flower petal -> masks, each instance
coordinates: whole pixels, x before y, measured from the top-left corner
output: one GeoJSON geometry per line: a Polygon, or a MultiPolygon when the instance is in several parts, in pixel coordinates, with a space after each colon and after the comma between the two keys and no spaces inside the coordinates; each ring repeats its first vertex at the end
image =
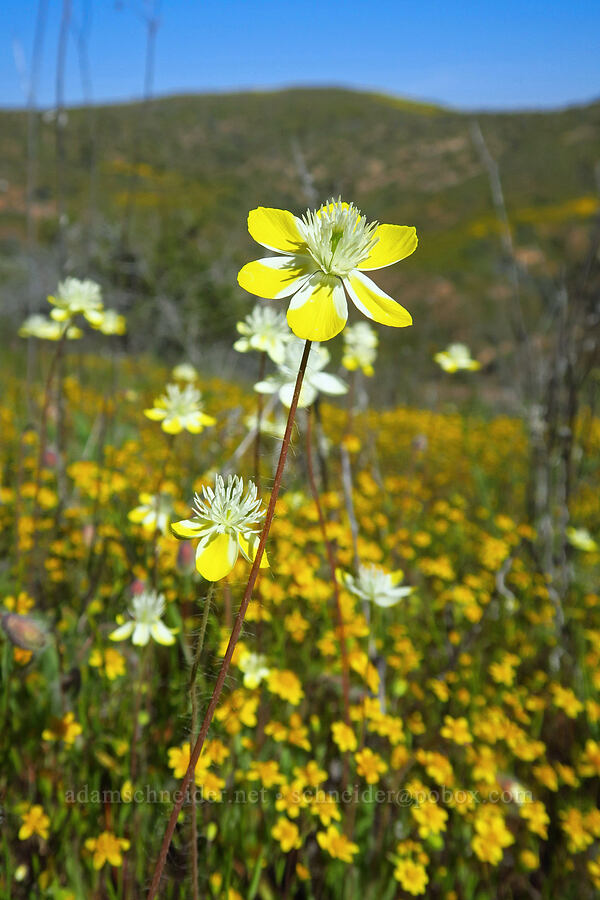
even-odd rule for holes
{"type": "Polygon", "coordinates": [[[189,520],[182,520],[178,522],[172,522],[170,528],[177,537],[188,538],[194,538],[198,536],[198,531],[203,527],[193,520],[187,519],[189,520]]]}
{"type": "Polygon", "coordinates": [[[293,253],[301,251],[305,244],[298,227],[298,219],[290,212],[282,209],[259,207],[250,211],[248,217],[248,230],[253,239],[268,249],[280,252],[293,253]]]}
{"type": "Polygon", "coordinates": [[[134,621],[128,621],[120,626],[110,633],[109,638],[114,641],[119,641],[127,639],[131,634],[133,630],[134,626],[134,621]]]}
{"type": "Polygon", "coordinates": [[[156,642],[163,645],[172,645],[175,641],[175,637],[169,628],[161,621],[156,621],[150,628],[151,635],[156,642]]]}
{"type": "Polygon", "coordinates": [[[342,284],[339,277],[318,273],[313,274],[294,296],[290,303],[287,314],[288,324],[297,337],[313,341],[327,341],[343,330],[348,315],[347,304],[342,284]]]}
{"type": "Polygon", "coordinates": [[[378,238],[378,242],[373,248],[366,260],[356,267],[360,270],[366,271],[377,269],[391,265],[411,255],[417,247],[418,241],[416,230],[413,226],[382,224],[376,230],[374,236],[378,238]]]}
{"type": "Polygon", "coordinates": [[[238,555],[238,541],[226,534],[220,534],[205,546],[199,544],[196,556],[196,569],[207,581],[218,581],[230,573],[234,566],[238,555]]]}
{"type": "Polygon", "coordinates": [[[163,421],[161,426],[162,430],[169,434],[179,434],[182,430],[182,425],[179,416],[167,416],[163,421]]]}
{"type": "Polygon", "coordinates": [[[331,395],[341,395],[347,393],[348,387],[341,379],[334,375],[324,372],[316,372],[311,377],[311,382],[320,392],[331,395]]]}
{"type": "Polygon", "coordinates": [[[153,421],[161,421],[167,415],[166,410],[157,408],[153,408],[144,410],[144,415],[148,418],[153,421]]]}
{"type": "Polygon", "coordinates": [[[409,312],[392,298],[378,287],[370,278],[355,270],[348,277],[344,278],[344,284],[349,295],[357,308],[369,318],[382,324],[395,327],[405,327],[412,324],[412,318],[409,312]]]}
{"type": "Polygon", "coordinates": [[[267,299],[278,299],[289,296],[297,290],[315,267],[309,257],[280,256],[264,258],[246,264],[239,272],[237,278],[241,287],[251,293],[267,299]]]}
{"type": "Polygon", "coordinates": [[[150,625],[143,623],[137,623],[134,629],[132,639],[132,644],[139,646],[147,646],[150,636],[150,625]]]}
{"type": "MultiPolygon", "coordinates": [[[[311,405],[317,397],[317,390],[305,380],[302,385],[298,402],[298,408],[305,408],[311,405]]],[[[282,385],[279,391],[279,398],[282,404],[288,408],[290,408],[292,402],[295,385],[295,383],[287,383],[282,385]]]]}
{"type": "MultiPolygon", "coordinates": [[[[242,535],[238,535],[238,542],[242,553],[249,562],[253,562],[257,552],[260,536],[255,534],[251,534],[248,539],[242,535]]],[[[269,564],[266,552],[265,551],[262,556],[259,569],[269,568],[269,564]]]]}

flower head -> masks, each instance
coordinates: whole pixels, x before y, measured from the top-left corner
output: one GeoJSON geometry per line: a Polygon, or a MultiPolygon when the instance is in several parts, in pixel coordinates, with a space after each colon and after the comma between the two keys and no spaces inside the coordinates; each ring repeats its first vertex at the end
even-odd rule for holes
{"type": "Polygon", "coordinates": [[[106,335],[122,335],[126,333],[126,320],[124,316],[120,314],[115,310],[111,309],[101,310],[100,319],[90,323],[94,328],[106,335]]]}
{"type": "Polygon", "coordinates": [[[342,365],[351,372],[360,368],[365,375],[372,376],[374,372],[373,367],[377,351],[378,337],[374,329],[365,322],[358,322],[344,330],[344,352],[342,360],[342,365]]]}
{"type": "Polygon", "coordinates": [[[117,837],[111,832],[105,831],[96,838],[90,838],[85,841],[85,848],[93,853],[93,865],[94,869],[99,870],[107,862],[112,866],[121,866],[122,862],[122,851],[128,850],[130,846],[129,840],[117,837]]]}
{"type": "Polygon", "coordinates": [[[99,327],[103,317],[103,305],[100,286],[92,280],[80,280],[71,276],[58,284],[57,296],[48,296],[48,301],[56,307],[51,311],[52,318],[59,322],[63,322],[81,313],[92,326],[99,327]]]}
{"type": "Polygon", "coordinates": [[[148,493],[143,493],[139,495],[140,505],[129,512],[128,519],[135,524],[140,524],[144,530],[151,533],[158,531],[165,534],[167,530],[168,520],[171,513],[172,504],[170,495],[166,494],[152,495],[148,493]]]}
{"type": "MultiPolygon", "coordinates": [[[[217,581],[229,574],[235,565],[240,551],[247,560],[252,562],[257,551],[259,530],[255,525],[266,515],[254,484],[251,480],[245,489],[242,477],[229,475],[226,481],[218,474],[215,479],[215,487],[202,486],[201,496],[196,492],[193,505],[194,518],[171,524],[174,534],[180,538],[199,538],[196,553],[196,569],[208,581],[217,581]]],[[[261,569],[269,565],[265,555],[261,561],[261,569]]]]}
{"type": "Polygon", "coordinates": [[[595,552],[598,548],[598,544],[592,537],[587,529],[583,528],[568,527],[566,530],[567,539],[572,546],[584,552],[595,552]]]}
{"type": "Polygon", "coordinates": [[[285,348],[292,335],[283,314],[268,307],[257,304],[252,311],[244,320],[236,324],[237,331],[243,336],[234,343],[234,349],[239,352],[245,353],[251,350],[266,352],[273,361],[278,364],[284,363],[285,348]]]}
{"type": "Polygon", "coordinates": [[[239,667],[244,675],[243,682],[245,687],[251,690],[257,688],[261,681],[268,677],[270,673],[270,669],[266,665],[266,656],[250,652],[246,652],[241,657],[239,661],[239,667]]]}
{"type": "Polygon", "coordinates": [[[139,646],[146,646],[151,636],[157,642],[164,645],[170,645],[175,642],[174,631],[166,626],[161,620],[165,610],[165,604],[164,595],[151,591],[143,591],[133,597],[130,612],[132,618],[113,631],[109,636],[111,640],[118,641],[124,640],[132,636],[132,644],[139,646]]]}
{"type": "Polygon", "coordinates": [[[299,338],[320,341],[329,340],[343,329],[348,317],[346,295],[369,318],[386,325],[401,327],[413,324],[410,314],[392,298],[376,286],[364,272],[390,265],[407,257],[417,248],[417,237],[414,227],[369,223],[356,207],[339,199],[330,200],[316,210],[309,210],[300,218],[285,210],[260,207],[248,213],[248,226],[250,234],[259,244],[281,255],[257,260],[244,266],[238,275],[239,284],[250,293],[269,299],[291,298],[286,318],[292,330],[299,338]]]}
{"type": "Polygon", "coordinates": [[[373,565],[364,566],[360,564],[357,578],[347,573],[340,573],[344,585],[349,591],[362,600],[368,601],[385,608],[393,606],[403,598],[411,594],[414,588],[406,586],[399,586],[403,576],[403,572],[399,570],[388,574],[380,567],[373,565]]]}
{"type": "Polygon", "coordinates": [[[179,434],[183,429],[198,435],[205,427],[214,425],[217,420],[202,411],[202,399],[200,391],[191,384],[187,384],[183,389],[175,384],[168,384],[165,393],[154,401],[154,408],[144,410],[144,414],[153,421],[160,421],[162,429],[169,434],[179,434]]]}
{"type": "Polygon", "coordinates": [[[481,365],[478,361],[472,358],[469,349],[466,345],[459,343],[448,345],[446,350],[435,354],[434,359],[445,372],[454,373],[461,370],[470,370],[472,371],[480,369],[481,365]]]}
{"type": "Polygon", "coordinates": [[[196,381],[198,377],[198,373],[194,367],[189,363],[182,363],[176,366],[175,366],[172,372],[172,377],[179,381],[192,382],[196,381]]]}
{"type": "Polygon", "coordinates": [[[66,338],[70,340],[77,339],[82,337],[83,332],[75,326],[62,324],[47,317],[39,314],[35,314],[28,317],[21,326],[18,333],[22,337],[35,337],[39,339],[58,341],[66,331],[66,338]]]}
{"type": "Polygon", "coordinates": [[[21,815],[22,823],[18,834],[19,840],[26,840],[35,834],[39,835],[42,839],[47,839],[49,834],[50,818],[45,814],[41,805],[36,804],[31,806],[21,815]]]}
{"type": "MultiPolygon", "coordinates": [[[[347,392],[347,385],[339,378],[323,371],[330,359],[329,351],[325,348],[320,346],[312,346],[310,352],[298,403],[298,407],[307,407],[313,403],[319,392],[331,395],[340,395],[347,392]]],[[[302,341],[292,340],[286,348],[284,363],[279,365],[277,372],[262,381],[255,384],[254,388],[258,393],[272,394],[277,392],[282,403],[289,408],[291,404],[298,370],[302,356],[304,346],[302,341]]]]}

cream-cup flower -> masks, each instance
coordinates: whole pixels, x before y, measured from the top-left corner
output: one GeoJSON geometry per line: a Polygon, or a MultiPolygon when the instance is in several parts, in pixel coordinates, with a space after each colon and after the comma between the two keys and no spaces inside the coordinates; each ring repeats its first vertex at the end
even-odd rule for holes
{"type": "Polygon", "coordinates": [[[170,434],[179,434],[183,429],[195,434],[199,434],[205,427],[212,426],[216,423],[216,419],[203,412],[201,392],[191,384],[187,384],[183,389],[176,384],[168,384],[165,394],[154,400],[154,408],[143,410],[146,417],[152,420],[161,422],[161,429],[170,434]]]}
{"type": "Polygon", "coordinates": [[[362,370],[365,375],[370,376],[374,374],[373,364],[377,356],[378,336],[374,329],[367,322],[358,322],[348,327],[343,331],[344,345],[342,364],[348,371],[362,370]]]}
{"type": "Polygon", "coordinates": [[[255,306],[251,313],[246,316],[244,320],[236,324],[237,331],[242,335],[233,345],[236,351],[244,353],[252,351],[266,352],[273,362],[280,364],[284,362],[286,345],[292,337],[292,333],[287,325],[285,317],[282,313],[260,304],[255,306]]]}
{"type": "Polygon", "coordinates": [[[451,373],[463,370],[467,370],[474,371],[480,369],[481,365],[478,361],[472,358],[469,349],[466,345],[459,343],[448,345],[447,350],[439,352],[434,355],[434,359],[444,371],[451,373]]]}
{"type": "MultiPolygon", "coordinates": [[[[336,376],[322,371],[330,360],[329,350],[319,345],[315,345],[311,347],[299,397],[298,406],[302,408],[310,406],[320,393],[334,396],[345,394],[348,389],[347,385],[336,376]]],[[[285,360],[275,373],[264,380],[255,384],[254,388],[258,393],[269,394],[278,393],[279,398],[285,407],[290,407],[294,391],[298,371],[303,352],[303,341],[293,340],[286,348],[285,360]]]]}
{"type": "Polygon", "coordinates": [[[56,296],[49,296],[48,301],[56,307],[51,311],[51,316],[55,321],[62,322],[78,314],[82,314],[92,326],[98,327],[102,320],[103,310],[103,305],[100,286],[90,279],[82,280],[68,276],[64,281],[59,283],[56,296]]]}
{"type": "Polygon", "coordinates": [[[144,591],[133,598],[130,612],[132,619],[122,624],[109,635],[110,639],[114,641],[125,640],[131,636],[133,645],[144,646],[148,644],[150,638],[163,645],[170,645],[175,642],[174,631],[166,626],[161,620],[165,610],[165,604],[164,595],[151,591],[144,591]]]}
{"type": "Polygon", "coordinates": [[[348,573],[338,572],[338,576],[348,591],[364,601],[371,602],[380,607],[387,608],[396,605],[399,601],[413,592],[414,588],[407,586],[400,586],[403,576],[403,572],[399,570],[389,573],[374,565],[364,566],[360,564],[357,578],[348,573]]]}
{"type": "Polygon", "coordinates": [[[365,316],[382,324],[395,327],[404,327],[412,324],[412,318],[404,308],[383,291],[364,273],[394,264],[413,253],[418,243],[415,227],[370,223],[353,204],[339,200],[330,200],[316,210],[309,210],[300,218],[285,210],[260,207],[251,211],[248,217],[248,228],[252,237],[265,248],[281,255],[257,260],[244,266],[238,274],[238,283],[248,292],[267,299],[291,298],[287,313],[288,324],[297,337],[314,341],[327,341],[344,329],[348,315],[347,296],[365,316]]]}
{"type": "MultiPolygon", "coordinates": [[[[242,477],[229,475],[226,482],[221,475],[216,475],[214,489],[209,486],[202,486],[201,496],[196,492],[192,508],[195,514],[193,518],[172,523],[170,528],[178,538],[199,539],[196,552],[196,569],[207,581],[217,581],[225,577],[232,571],[240,552],[250,562],[254,561],[259,541],[259,529],[255,526],[265,515],[256,487],[251,480],[245,489],[242,477]]],[[[260,568],[267,568],[269,564],[265,553],[260,564],[260,568]]]]}

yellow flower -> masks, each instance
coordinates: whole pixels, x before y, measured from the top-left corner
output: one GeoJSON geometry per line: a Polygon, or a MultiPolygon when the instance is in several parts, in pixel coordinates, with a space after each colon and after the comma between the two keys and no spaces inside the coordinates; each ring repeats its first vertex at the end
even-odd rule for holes
{"type": "Polygon", "coordinates": [[[497,865],[501,862],[504,848],[514,843],[514,837],[506,827],[502,813],[492,806],[482,806],[477,812],[474,825],[476,834],[471,841],[471,845],[478,858],[482,861],[497,865]]]}
{"type": "MultiPolygon", "coordinates": [[[[218,581],[228,575],[234,567],[240,551],[249,562],[253,562],[258,546],[258,529],[254,526],[265,514],[254,483],[250,481],[245,491],[243,480],[238,476],[229,476],[226,483],[221,476],[217,474],[214,488],[202,486],[202,496],[196,493],[193,508],[195,514],[194,518],[171,524],[172,531],[179,538],[199,538],[196,554],[196,569],[207,581],[218,581]]],[[[260,565],[261,569],[269,566],[267,557],[264,553],[260,565]]]]}
{"type": "Polygon", "coordinates": [[[93,650],[89,658],[89,665],[96,668],[102,668],[107,678],[111,681],[124,674],[126,670],[125,665],[125,659],[121,653],[113,648],[108,648],[104,651],[97,649],[93,650]]]}
{"type": "Polygon", "coordinates": [[[21,826],[18,834],[19,840],[26,840],[34,834],[38,835],[44,839],[48,839],[50,821],[49,817],[44,813],[42,806],[37,804],[29,807],[29,809],[21,815],[23,824],[21,826]]]}
{"type": "Polygon", "coordinates": [[[205,427],[216,425],[216,419],[204,413],[202,409],[202,400],[200,391],[191,384],[187,384],[183,389],[175,384],[167,384],[166,393],[155,400],[153,408],[144,410],[144,415],[153,421],[160,421],[162,430],[169,434],[179,434],[183,429],[195,434],[201,433],[205,427]]]}
{"type": "Polygon", "coordinates": [[[341,834],[335,826],[330,825],[326,832],[318,832],[316,836],[319,844],[322,849],[329,853],[332,858],[341,860],[350,863],[353,861],[353,856],[358,852],[359,848],[357,844],[350,841],[345,835],[341,834]]]}
{"type": "Polygon", "coordinates": [[[547,826],[550,821],[543,803],[539,801],[529,801],[519,807],[519,813],[521,817],[527,821],[529,830],[543,839],[547,840],[547,826]]]}
{"type": "Polygon", "coordinates": [[[559,816],[562,821],[562,829],[567,836],[568,840],[567,844],[569,852],[574,853],[578,853],[583,851],[593,843],[594,839],[581,812],[575,808],[559,811],[559,816]]]}
{"type": "Polygon", "coordinates": [[[435,354],[434,359],[445,372],[454,373],[461,370],[477,370],[482,366],[479,362],[471,358],[469,347],[463,344],[457,343],[449,345],[446,350],[435,354]]]}
{"type": "Polygon", "coordinates": [[[62,718],[57,718],[52,720],[50,728],[46,729],[41,733],[44,740],[62,740],[67,745],[72,745],[78,735],[82,734],[82,726],[76,721],[73,711],[65,714],[62,718]]]}
{"type": "Polygon", "coordinates": [[[304,695],[299,678],[290,670],[271,670],[268,677],[268,687],[270,691],[295,706],[299,704],[304,695]]]}
{"type": "Polygon", "coordinates": [[[394,877],[400,884],[403,889],[412,895],[416,896],[425,894],[426,889],[429,879],[425,867],[420,863],[416,862],[409,858],[402,858],[397,860],[396,867],[394,871],[394,877]]]}
{"type": "Polygon", "coordinates": [[[441,736],[446,738],[457,744],[462,745],[472,743],[473,739],[468,727],[467,719],[463,717],[456,718],[446,715],[444,718],[444,725],[440,731],[441,736]]]}
{"type": "Polygon", "coordinates": [[[322,825],[326,827],[330,825],[332,820],[341,821],[341,814],[337,806],[336,800],[333,796],[319,788],[315,793],[310,805],[312,814],[318,816],[322,825]]]}
{"type": "Polygon", "coordinates": [[[266,789],[274,786],[283,784],[286,780],[280,771],[277,760],[270,760],[268,761],[253,761],[247,773],[247,778],[252,781],[259,780],[266,789]]]}
{"type": "Polygon", "coordinates": [[[300,780],[296,780],[291,783],[282,785],[277,795],[275,806],[276,810],[280,812],[285,812],[289,817],[293,819],[299,816],[301,808],[307,806],[308,802],[304,794],[304,786],[300,780]]]}
{"type": "Polygon", "coordinates": [[[425,801],[416,806],[411,806],[411,813],[417,824],[420,837],[425,838],[442,833],[446,830],[446,822],[449,814],[443,809],[432,799],[426,799],[425,801]]]}
{"type": "Polygon", "coordinates": [[[110,831],[105,831],[96,838],[90,838],[85,841],[85,845],[86,849],[93,853],[93,865],[94,869],[99,870],[107,862],[112,866],[120,866],[122,863],[122,851],[128,850],[130,846],[130,842],[126,839],[118,838],[110,831]]]}
{"type": "Polygon", "coordinates": [[[365,778],[368,784],[375,784],[380,780],[380,775],[386,772],[388,767],[381,757],[368,748],[366,748],[354,754],[357,764],[357,773],[365,778]]]}
{"type": "Polygon", "coordinates": [[[592,777],[600,775],[600,744],[589,738],[586,742],[585,749],[580,758],[578,768],[578,773],[584,777],[592,777]]]}
{"type": "Polygon", "coordinates": [[[349,371],[354,371],[360,368],[365,375],[370,376],[374,375],[373,363],[376,357],[378,342],[378,337],[374,329],[365,322],[359,322],[346,328],[344,332],[344,350],[341,364],[349,371]]]}
{"type": "Polygon", "coordinates": [[[281,255],[259,259],[244,266],[238,275],[239,284],[250,293],[269,299],[292,298],[288,308],[287,321],[293,332],[300,338],[315,341],[328,341],[343,329],[348,317],[346,294],[366,316],[382,324],[398,327],[412,325],[412,318],[408,312],[374,284],[363,272],[388,266],[407,257],[417,248],[417,237],[414,227],[369,223],[354,206],[338,200],[329,201],[317,210],[308,210],[301,219],[286,210],[258,207],[247,216],[250,235],[264,247],[281,255]]]}
{"type": "Polygon", "coordinates": [[[299,836],[299,830],[296,824],[283,816],[278,819],[276,825],[271,829],[271,834],[279,843],[283,852],[287,853],[294,849],[301,847],[302,842],[299,836]]]}
{"type": "Polygon", "coordinates": [[[357,746],[357,740],[352,728],[345,723],[340,721],[332,724],[331,729],[334,741],[342,752],[350,751],[353,752],[357,746]]]}

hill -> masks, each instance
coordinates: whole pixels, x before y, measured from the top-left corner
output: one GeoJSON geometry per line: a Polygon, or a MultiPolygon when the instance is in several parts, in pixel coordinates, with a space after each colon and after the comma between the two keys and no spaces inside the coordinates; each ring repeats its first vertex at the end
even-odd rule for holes
{"type": "MultiPolygon", "coordinates": [[[[500,246],[487,176],[469,133],[474,115],[379,95],[336,89],[298,89],[279,92],[170,97],[139,103],[67,110],[59,120],[48,111],[29,118],[26,112],[0,111],[0,263],[5,276],[0,302],[13,319],[26,304],[43,306],[43,297],[55,284],[61,247],[67,271],[98,278],[104,285],[108,304],[120,306],[145,327],[143,336],[131,333],[132,344],[147,346],[150,339],[175,352],[190,352],[189,342],[229,340],[234,321],[250,304],[234,279],[238,267],[257,253],[244,225],[248,210],[258,205],[281,206],[300,213],[311,203],[340,195],[354,200],[370,219],[417,225],[421,246],[411,259],[380,274],[378,282],[410,308],[416,321],[410,339],[395,340],[393,354],[425,349],[457,336],[479,344],[496,340],[507,294],[506,280],[499,264],[500,246]],[[28,128],[34,153],[30,174],[33,191],[27,227],[27,164],[28,128]]],[[[588,106],[543,113],[478,114],[476,118],[500,170],[509,214],[523,264],[552,273],[585,243],[585,230],[596,208],[594,171],[600,147],[600,102],[588,106]]]]}

